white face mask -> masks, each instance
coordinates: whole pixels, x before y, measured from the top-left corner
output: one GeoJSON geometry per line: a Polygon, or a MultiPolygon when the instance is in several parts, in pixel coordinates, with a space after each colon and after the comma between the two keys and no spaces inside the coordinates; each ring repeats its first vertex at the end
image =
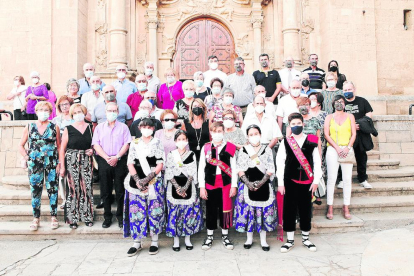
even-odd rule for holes
{"type": "Polygon", "coordinates": [[[317,106],[317,102],[315,101],[311,101],[311,108],[313,108],[317,106]]]}
{"type": "Polygon", "coordinates": [[[328,88],[332,88],[335,87],[336,83],[335,81],[327,81],[327,84],[328,88]]]}
{"type": "Polygon", "coordinates": [[[300,89],[291,89],[291,92],[290,92],[293,97],[298,97],[300,95],[301,91],[300,89]]]}
{"type": "Polygon", "coordinates": [[[37,78],[32,78],[32,82],[35,84],[37,84],[39,81],[39,79],[37,78]]]}
{"type": "Polygon", "coordinates": [[[228,104],[232,104],[233,98],[230,96],[225,96],[227,97],[223,97],[223,101],[224,103],[230,105],[228,104]]]}
{"type": "Polygon", "coordinates": [[[146,83],[138,83],[137,86],[138,91],[146,91],[147,89],[146,83]]]}
{"type": "Polygon", "coordinates": [[[175,122],[171,121],[167,121],[163,123],[165,124],[164,125],[165,129],[170,130],[174,128],[175,124],[175,122]]]}
{"type": "Polygon", "coordinates": [[[73,117],[73,118],[76,122],[80,122],[84,121],[85,115],[82,113],[78,113],[80,114],[75,114],[73,117]]]}
{"type": "Polygon", "coordinates": [[[145,75],[150,76],[153,74],[153,69],[147,68],[145,70],[145,75]]]}
{"type": "Polygon", "coordinates": [[[264,98],[265,100],[266,98],[266,93],[259,93],[258,96],[260,96],[264,98]]]}
{"type": "Polygon", "coordinates": [[[91,78],[93,76],[94,72],[92,71],[84,71],[84,74],[86,78],[91,78]]]}
{"type": "Polygon", "coordinates": [[[204,83],[203,80],[196,80],[195,83],[198,88],[201,88],[202,87],[204,83]]]}
{"type": "Polygon", "coordinates": [[[177,149],[178,148],[182,150],[187,146],[188,142],[186,141],[180,141],[176,142],[177,149]]]}
{"type": "Polygon", "coordinates": [[[91,87],[92,90],[95,91],[100,90],[100,84],[92,84],[91,87]]]}
{"type": "Polygon", "coordinates": [[[193,98],[194,96],[194,91],[190,90],[185,90],[184,93],[186,98],[193,98]]]}
{"type": "Polygon", "coordinates": [[[168,83],[170,84],[174,82],[175,81],[175,77],[171,76],[169,76],[166,78],[168,83]]]}
{"type": "Polygon", "coordinates": [[[106,115],[107,119],[109,122],[113,122],[117,119],[118,115],[116,112],[107,112],[106,115]]]}
{"type": "Polygon", "coordinates": [[[248,137],[250,144],[255,145],[259,144],[261,139],[261,136],[260,135],[257,135],[253,136],[249,136],[249,139],[248,137]]]}
{"type": "Polygon", "coordinates": [[[224,136],[223,133],[218,133],[212,132],[212,134],[211,134],[213,142],[220,142],[222,141],[224,136]]]}
{"type": "Polygon", "coordinates": [[[216,70],[218,67],[218,63],[214,62],[213,63],[209,63],[209,66],[211,70],[216,70]]]}
{"type": "Polygon", "coordinates": [[[232,128],[234,125],[234,121],[228,120],[224,120],[223,123],[224,127],[227,128],[232,128]]]}
{"type": "Polygon", "coordinates": [[[149,117],[149,112],[147,110],[141,109],[143,110],[140,110],[136,113],[138,113],[138,118],[142,118],[140,119],[144,118],[149,117]]]}
{"type": "Polygon", "coordinates": [[[221,90],[219,87],[213,87],[212,89],[212,93],[216,95],[220,94],[221,90]]]}
{"type": "Polygon", "coordinates": [[[14,86],[18,86],[19,85],[19,81],[15,80],[14,82],[14,86]]]}
{"type": "Polygon", "coordinates": [[[118,79],[124,79],[126,77],[126,73],[124,72],[118,72],[117,75],[118,79]]]}
{"type": "Polygon", "coordinates": [[[39,111],[38,113],[37,111],[37,116],[39,120],[43,122],[44,121],[45,121],[49,118],[50,114],[49,112],[39,111]]]}
{"type": "Polygon", "coordinates": [[[260,114],[263,113],[263,112],[265,108],[263,106],[259,105],[258,105],[256,106],[255,107],[255,111],[260,114]]]}
{"type": "Polygon", "coordinates": [[[142,136],[147,138],[148,137],[152,135],[153,134],[153,130],[152,129],[144,128],[145,129],[141,129],[142,136]]]}

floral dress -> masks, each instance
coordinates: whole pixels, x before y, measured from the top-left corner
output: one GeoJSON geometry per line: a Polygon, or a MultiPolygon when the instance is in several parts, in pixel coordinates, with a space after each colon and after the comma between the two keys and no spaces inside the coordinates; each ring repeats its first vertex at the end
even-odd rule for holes
{"type": "Polygon", "coordinates": [[[200,231],[203,226],[202,211],[200,205],[200,199],[197,193],[197,166],[195,154],[189,150],[181,157],[178,150],[174,150],[168,154],[165,173],[165,181],[167,181],[167,192],[166,194],[168,210],[168,216],[166,230],[166,235],[169,237],[175,237],[192,235],[200,231]],[[186,191],[186,196],[182,197],[178,194],[171,180],[175,180],[176,184],[181,187],[185,186],[189,177],[194,178],[186,191]]]}
{"type": "Polygon", "coordinates": [[[56,167],[58,164],[58,153],[56,141],[57,139],[57,133],[55,124],[49,122],[43,134],[39,133],[36,123],[30,123],[28,128],[29,132],[28,137],[29,148],[28,153],[29,158],[28,162],[28,173],[31,191],[32,199],[31,201],[33,210],[33,214],[35,218],[40,218],[41,199],[43,187],[43,183],[45,183],[50,203],[50,212],[51,216],[57,216],[58,183],[56,176],[56,167]]]}
{"type": "Polygon", "coordinates": [[[271,182],[274,179],[275,169],[272,152],[270,148],[264,145],[260,149],[257,153],[251,157],[247,152],[254,151],[251,145],[245,145],[239,152],[236,170],[239,172],[244,172],[248,180],[252,182],[261,180],[267,172],[273,173],[270,179],[256,191],[250,191],[246,185],[242,182],[238,182],[238,193],[235,202],[235,206],[233,223],[237,232],[242,232],[265,231],[269,232],[275,230],[277,226],[277,215],[276,194],[272,187],[271,182]]]}
{"type": "MultiPolygon", "coordinates": [[[[161,233],[165,225],[165,189],[162,176],[159,174],[152,180],[148,184],[148,191],[144,193],[140,191],[129,173],[124,182],[125,189],[124,212],[124,228],[123,226],[124,237],[131,236],[134,240],[143,238],[150,234],[150,236],[161,233]]],[[[139,179],[145,178],[149,173],[144,173],[145,164],[141,164],[140,157],[145,163],[145,158],[151,171],[154,171],[156,166],[165,161],[164,147],[159,139],[153,138],[148,144],[144,143],[142,139],[138,138],[131,141],[127,164],[133,164],[137,172],[139,179]]]]}
{"type": "MultiPolygon", "coordinates": [[[[225,110],[222,105],[223,104],[217,104],[213,106],[212,111],[213,112],[215,113],[215,117],[213,118],[213,122],[223,122],[223,113],[225,110]]],[[[231,108],[234,112],[236,116],[235,117],[235,123],[236,127],[240,127],[240,120],[239,122],[240,115],[242,112],[241,108],[239,106],[233,105],[233,107],[231,108]]]]}

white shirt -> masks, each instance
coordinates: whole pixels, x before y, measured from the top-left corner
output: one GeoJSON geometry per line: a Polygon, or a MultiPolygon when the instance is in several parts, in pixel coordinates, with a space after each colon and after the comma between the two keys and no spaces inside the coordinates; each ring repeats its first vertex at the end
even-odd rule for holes
{"type": "Polygon", "coordinates": [[[100,96],[96,97],[94,92],[93,91],[89,91],[89,92],[84,93],[81,99],[81,104],[85,106],[86,107],[89,114],[92,114],[94,109],[98,103],[104,102],[104,97],[100,92],[99,90],[99,95],[100,96]]]}
{"type": "MultiPolygon", "coordinates": [[[[265,113],[266,114],[272,117],[272,118],[277,119],[276,112],[274,106],[272,102],[266,100],[265,113]]],[[[253,103],[250,103],[247,108],[247,110],[245,116],[246,117],[247,117],[255,113],[255,109],[254,108],[253,103]]]]}
{"type": "Polygon", "coordinates": [[[26,102],[25,99],[25,95],[27,88],[26,86],[22,85],[17,88],[15,87],[11,90],[11,94],[15,95],[14,96],[13,103],[13,110],[20,109],[21,109],[26,102]],[[17,96],[18,93],[21,93],[20,96],[17,96]]]}
{"type": "Polygon", "coordinates": [[[204,86],[209,87],[210,87],[210,83],[213,78],[219,78],[221,79],[223,83],[225,83],[227,79],[227,75],[223,72],[221,70],[217,69],[218,70],[209,70],[203,73],[204,77],[204,86]]]}
{"type": "Polygon", "coordinates": [[[295,112],[299,112],[298,109],[297,104],[295,98],[294,100],[290,94],[283,97],[279,100],[278,106],[276,111],[276,115],[279,117],[283,117],[283,123],[287,123],[288,121],[288,116],[293,113],[295,112]]]}
{"type": "MultiPolygon", "coordinates": [[[[157,108],[159,107],[155,107],[155,109],[151,112],[150,116],[152,116],[156,119],[160,121],[160,117],[164,110],[162,109],[157,108]]],[[[134,120],[132,121],[137,121],[135,120],[142,118],[140,117],[140,113],[139,111],[135,113],[134,120]]]]}
{"type": "Polygon", "coordinates": [[[260,122],[255,112],[249,116],[246,116],[243,122],[242,129],[243,133],[247,138],[246,130],[250,125],[254,124],[260,127],[261,133],[261,143],[265,144],[269,144],[274,138],[279,138],[283,137],[283,136],[279,127],[277,123],[276,124],[276,119],[265,113],[264,114],[261,121],[260,122]]]}
{"type": "MultiPolygon", "coordinates": [[[[203,146],[201,150],[198,171],[198,175],[199,187],[201,188],[205,188],[205,171],[206,161],[205,150],[205,146],[203,146]]],[[[237,180],[238,178],[236,168],[236,158],[231,156],[230,161],[230,167],[232,171],[231,186],[232,187],[237,187],[237,180]]],[[[223,148],[226,144],[227,143],[222,142],[218,149],[218,152],[219,153],[220,153],[223,148]]],[[[219,166],[216,166],[216,174],[221,174],[221,170],[219,166]]],[[[219,159],[219,154],[218,154],[218,161],[219,159]]],[[[214,146],[214,142],[213,145],[211,146],[214,146]]]]}
{"type": "MultiPolygon", "coordinates": [[[[276,167],[277,169],[276,174],[278,181],[278,186],[284,186],[284,182],[285,164],[287,153],[286,155],[286,150],[284,141],[283,140],[280,144],[276,158],[276,167]]],[[[313,152],[312,152],[314,171],[313,170],[314,177],[313,184],[319,184],[321,178],[323,174],[322,171],[321,162],[321,158],[320,156],[318,147],[315,147],[313,152]]],[[[302,147],[307,137],[307,135],[303,134],[301,138],[297,140],[297,144],[301,147],[302,147]]]]}
{"type": "Polygon", "coordinates": [[[285,89],[288,89],[290,87],[289,78],[289,74],[291,74],[291,80],[300,79],[301,72],[293,68],[292,67],[290,71],[289,68],[285,68],[278,71],[281,79],[282,85],[285,89]]]}
{"type": "Polygon", "coordinates": [[[154,76],[150,77],[152,78],[147,80],[148,84],[147,89],[151,92],[155,92],[157,94],[160,87],[161,83],[159,78],[153,75],[154,76]]]}

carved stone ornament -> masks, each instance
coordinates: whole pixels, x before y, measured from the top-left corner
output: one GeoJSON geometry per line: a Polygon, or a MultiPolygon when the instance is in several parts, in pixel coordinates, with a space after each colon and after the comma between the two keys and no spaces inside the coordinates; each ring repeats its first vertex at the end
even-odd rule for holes
{"type": "Polygon", "coordinates": [[[104,8],[106,4],[106,0],[97,0],[97,7],[100,8],[104,8]]]}
{"type": "Polygon", "coordinates": [[[141,33],[143,34],[138,34],[137,37],[138,48],[136,61],[137,67],[143,66],[145,62],[146,58],[147,50],[147,42],[146,44],[147,38],[147,34],[145,33],[141,33]]]}
{"type": "Polygon", "coordinates": [[[251,20],[251,22],[253,26],[253,28],[261,28],[262,26],[263,21],[263,17],[262,16],[260,17],[253,17],[251,20]]]}
{"type": "Polygon", "coordinates": [[[274,49],[274,45],[272,41],[272,35],[270,34],[264,34],[263,37],[264,44],[263,48],[263,52],[269,55],[269,67],[272,67],[273,63],[274,65],[275,58],[274,49]]]}
{"type": "Polygon", "coordinates": [[[175,52],[175,45],[176,43],[174,37],[170,38],[163,34],[162,37],[162,43],[163,47],[162,56],[166,58],[172,59],[175,52]]]}
{"type": "Polygon", "coordinates": [[[97,67],[104,67],[104,69],[107,65],[107,57],[106,40],[107,32],[108,32],[107,28],[107,24],[103,23],[101,24],[96,24],[95,27],[95,31],[97,35],[97,39],[96,41],[97,45],[96,50],[97,48],[96,56],[95,58],[97,67]]]}
{"type": "Polygon", "coordinates": [[[247,33],[242,33],[236,41],[236,45],[235,50],[238,56],[245,57],[251,56],[250,55],[250,45],[249,34],[247,33]]]}

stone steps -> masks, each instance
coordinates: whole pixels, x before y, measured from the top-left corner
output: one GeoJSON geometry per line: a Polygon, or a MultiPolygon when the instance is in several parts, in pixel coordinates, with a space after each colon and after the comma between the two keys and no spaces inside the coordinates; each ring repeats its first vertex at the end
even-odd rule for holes
{"type": "MultiPolygon", "coordinates": [[[[350,208],[351,214],[371,213],[390,212],[414,212],[414,195],[406,195],[402,196],[401,195],[397,196],[385,196],[363,197],[357,197],[351,198],[351,203],[350,208]]],[[[325,215],[327,210],[326,199],[322,199],[323,204],[319,206],[314,204],[314,215],[325,215]]],[[[335,198],[333,206],[334,208],[334,214],[338,215],[342,214],[343,201],[342,198],[335,198]]]]}
{"type": "Polygon", "coordinates": [[[367,151],[368,160],[376,160],[380,159],[380,152],[376,150],[372,150],[368,152],[367,151]]]}
{"type": "MultiPolygon", "coordinates": [[[[122,230],[118,228],[117,224],[113,223],[111,227],[106,229],[102,228],[101,222],[95,222],[94,226],[86,227],[82,222],[76,230],[71,229],[61,221],[59,229],[51,230],[49,222],[41,222],[38,231],[30,231],[29,228],[31,221],[27,221],[11,222],[9,221],[0,223],[0,237],[3,241],[7,239],[14,240],[39,240],[47,238],[50,239],[74,239],[78,240],[85,239],[124,239],[122,230]]],[[[313,217],[311,234],[334,233],[343,233],[353,231],[362,231],[360,230],[371,231],[389,229],[414,224],[414,212],[385,212],[382,213],[354,214],[352,220],[346,220],[341,216],[335,216],[333,220],[328,220],[322,215],[313,217]]],[[[201,244],[206,234],[205,229],[195,235],[191,239],[201,244]]],[[[238,233],[232,227],[229,231],[231,237],[244,237],[245,233],[238,233]]],[[[160,240],[173,240],[166,236],[164,231],[159,237],[160,240]]],[[[276,231],[269,234],[269,239],[276,239],[276,231]]],[[[215,236],[219,237],[219,231],[215,231],[215,236]]]]}
{"type": "MultiPolygon", "coordinates": [[[[367,161],[367,170],[371,171],[382,170],[391,170],[398,169],[399,167],[400,161],[396,159],[388,159],[372,160],[372,159],[367,161]]],[[[356,163],[354,163],[353,170],[356,171],[357,167],[356,168],[356,163]]]]}
{"type": "MultiPolygon", "coordinates": [[[[413,181],[414,179],[414,167],[410,166],[404,166],[406,167],[401,167],[397,169],[381,170],[367,170],[368,180],[370,182],[402,182],[413,181]]],[[[353,175],[354,182],[357,182],[357,174],[354,170],[353,175]]]]}

